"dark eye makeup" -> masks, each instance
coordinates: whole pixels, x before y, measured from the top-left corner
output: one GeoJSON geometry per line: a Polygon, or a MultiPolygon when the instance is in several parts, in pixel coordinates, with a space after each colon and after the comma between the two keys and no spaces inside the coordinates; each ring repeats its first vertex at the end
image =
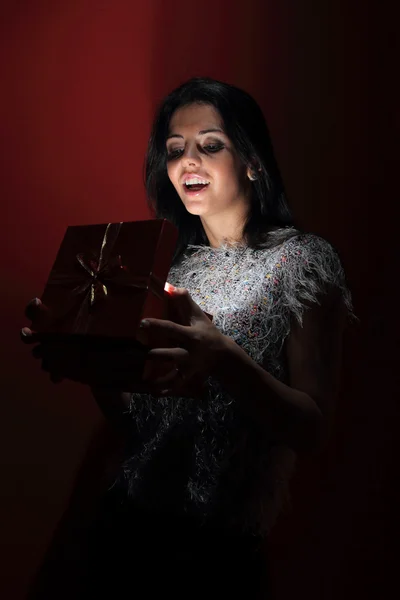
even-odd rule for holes
{"type": "MultiPolygon", "coordinates": [[[[221,142],[213,143],[206,144],[200,148],[201,151],[210,154],[214,154],[224,149],[225,145],[221,142]]],[[[167,152],[167,156],[168,160],[172,160],[178,158],[183,154],[184,150],[183,148],[173,149],[167,152]]]]}

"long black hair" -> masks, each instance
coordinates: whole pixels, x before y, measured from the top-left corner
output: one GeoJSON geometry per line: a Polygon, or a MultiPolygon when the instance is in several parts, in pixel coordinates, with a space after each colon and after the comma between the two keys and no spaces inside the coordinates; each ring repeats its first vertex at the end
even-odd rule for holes
{"type": "MultiPolygon", "coordinates": [[[[152,213],[156,218],[164,218],[177,225],[179,236],[175,259],[179,257],[189,244],[209,244],[199,216],[190,214],[185,208],[168,176],[166,143],[171,118],[177,109],[195,103],[211,105],[217,110],[222,119],[225,133],[230,139],[244,166],[254,168],[257,178],[252,184],[252,193],[249,213],[244,227],[243,234],[248,245],[254,248],[265,247],[272,243],[267,233],[278,228],[292,227],[294,223],[287,201],[283,183],[275,158],[266,121],[260,108],[254,99],[246,92],[232,85],[208,78],[192,78],[170,93],[161,104],[155,117],[148,146],[145,167],[145,182],[148,202],[152,213]]],[[[276,244],[276,236],[272,236],[276,244]]]]}

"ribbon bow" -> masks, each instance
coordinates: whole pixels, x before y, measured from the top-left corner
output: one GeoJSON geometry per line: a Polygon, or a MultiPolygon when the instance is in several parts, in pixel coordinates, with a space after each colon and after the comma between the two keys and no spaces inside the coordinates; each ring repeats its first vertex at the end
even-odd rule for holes
{"type": "Polygon", "coordinates": [[[98,260],[91,258],[85,260],[84,253],[79,253],[76,257],[77,261],[91,277],[78,288],[77,293],[83,293],[89,290],[89,303],[91,309],[100,296],[105,297],[108,295],[107,283],[117,275],[119,270],[126,271],[126,267],[122,263],[121,255],[117,255],[111,259],[110,254],[120,230],[122,223],[114,224],[108,223],[103,239],[98,260]]]}
{"type": "MultiPolygon", "coordinates": [[[[121,255],[111,254],[123,223],[119,223],[108,223],[102,241],[98,258],[94,255],[87,255],[80,253],[76,255],[76,260],[80,268],[81,273],[77,273],[71,276],[63,273],[53,273],[49,281],[50,285],[69,287],[76,284],[72,291],[72,296],[83,296],[78,312],[74,318],[70,331],[75,334],[81,334],[86,333],[89,327],[91,311],[99,300],[107,298],[111,285],[115,288],[142,291],[149,289],[159,298],[163,298],[164,290],[163,282],[151,272],[147,276],[134,275],[123,263],[121,255]]],[[[63,316],[59,317],[62,322],[71,312],[75,313],[75,309],[72,305],[63,316]]]]}

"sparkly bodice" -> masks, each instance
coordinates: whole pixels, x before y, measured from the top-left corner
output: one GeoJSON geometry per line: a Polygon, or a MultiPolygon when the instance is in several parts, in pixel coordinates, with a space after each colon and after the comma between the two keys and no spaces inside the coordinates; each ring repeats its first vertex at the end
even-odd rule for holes
{"type": "Polygon", "coordinates": [[[232,337],[258,364],[264,364],[273,375],[285,381],[287,377],[282,349],[286,338],[289,334],[291,318],[295,318],[301,323],[305,302],[316,301],[319,293],[323,292],[325,284],[332,284],[341,288],[346,305],[351,309],[351,299],[346,287],[344,274],[338,255],[328,242],[317,236],[306,234],[292,237],[272,249],[258,250],[238,246],[228,248],[192,247],[190,256],[170,272],[169,281],[175,286],[187,288],[195,301],[207,312],[213,315],[213,322],[223,333],[232,337]]]}
{"type": "MultiPolygon", "coordinates": [[[[147,395],[132,395],[131,414],[138,432],[138,440],[131,456],[124,466],[124,479],[131,496],[148,507],[176,510],[196,515],[204,519],[218,515],[232,527],[263,534],[269,530],[281,503],[294,462],[294,453],[288,448],[272,444],[241,414],[237,401],[224,392],[218,381],[209,378],[203,399],[157,398],[147,395]]],[[[293,318],[301,322],[306,303],[315,302],[328,284],[340,287],[347,307],[351,312],[351,297],[346,287],[343,269],[337,254],[330,244],[323,239],[310,234],[297,235],[292,229],[270,235],[287,234],[287,239],[273,248],[254,250],[247,247],[190,247],[185,258],[171,269],[168,280],[174,285],[187,288],[195,301],[213,317],[213,322],[220,331],[234,339],[254,361],[262,365],[274,376],[286,383],[288,378],[283,349],[293,318]]]]}

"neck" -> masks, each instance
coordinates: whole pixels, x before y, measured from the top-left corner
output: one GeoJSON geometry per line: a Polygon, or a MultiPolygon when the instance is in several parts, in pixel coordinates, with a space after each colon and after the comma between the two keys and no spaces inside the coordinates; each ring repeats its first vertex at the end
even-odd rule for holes
{"type": "Polygon", "coordinates": [[[243,234],[243,230],[247,213],[239,215],[223,215],[219,214],[211,217],[201,217],[201,221],[211,247],[217,248],[223,245],[231,245],[242,244],[244,241],[243,234]]]}

